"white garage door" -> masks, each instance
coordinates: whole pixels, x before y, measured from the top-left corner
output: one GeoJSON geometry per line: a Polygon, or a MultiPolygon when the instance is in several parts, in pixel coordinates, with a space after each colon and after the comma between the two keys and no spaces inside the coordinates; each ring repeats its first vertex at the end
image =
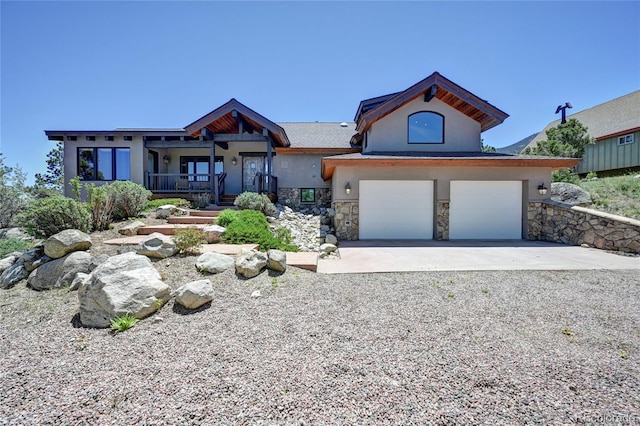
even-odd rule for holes
{"type": "Polygon", "coordinates": [[[364,180],[359,182],[359,239],[433,239],[433,208],[434,190],[433,181],[386,181],[364,180]]]}
{"type": "Polygon", "coordinates": [[[522,239],[522,181],[451,181],[450,190],[450,239],[522,239]]]}

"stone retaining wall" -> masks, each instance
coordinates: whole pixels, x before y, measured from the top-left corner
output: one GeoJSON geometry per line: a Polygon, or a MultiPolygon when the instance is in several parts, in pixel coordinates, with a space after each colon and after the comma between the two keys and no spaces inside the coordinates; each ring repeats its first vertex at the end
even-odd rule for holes
{"type": "Polygon", "coordinates": [[[529,239],[550,241],[560,243],[577,245],[586,244],[600,249],[613,250],[640,254],[640,221],[590,209],[549,200],[545,200],[543,203],[529,203],[528,217],[529,221],[529,239]]]}
{"type": "Polygon", "coordinates": [[[301,203],[301,188],[282,188],[278,187],[278,202],[291,208],[297,210],[307,207],[324,207],[326,208],[331,207],[331,188],[315,188],[316,201],[313,203],[301,203]]]}
{"type": "Polygon", "coordinates": [[[334,202],[333,207],[336,212],[334,219],[334,225],[336,236],[339,240],[358,240],[359,234],[359,203],[356,201],[350,201],[346,202],[334,202]]]}

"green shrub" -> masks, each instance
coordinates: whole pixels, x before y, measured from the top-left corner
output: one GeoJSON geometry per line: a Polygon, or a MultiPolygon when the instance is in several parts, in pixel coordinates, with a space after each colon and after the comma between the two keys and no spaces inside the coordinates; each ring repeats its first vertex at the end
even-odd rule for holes
{"type": "Polygon", "coordinates": [[[10,238],[2,238],[0,241],[0,259],[3,258],[10,253],[15,252],[23,252],[27,250],[31,247],[31,244],[22,240],[18,239],[10,238]]]}
{"type": "Polygon", "coordinates": [[[273,215],[277,210],[266,194],[260,194],[253,192],[244,192],[238,196],[234,202],[235,206],[242,210],[253,210],[261,212],[266,215],[273,215]]]}
{"type": "Polygon", "coordinates": [[[291,232],[288,228],[280,226],[276,230],[275,234],[276,238],[282,241],[287,244],[291,242],[291,232]]]}
{"type": "Polygon", "coordinates": [[[109,185],[97,186],[93,184],[87,184],[85,187],[89,201],[88,205],[89,205],[92,215],[93,227],[96,230],[104,230],[108,229],[113,220],[113,216],[115,208],[115,195],[111,190],[109,185]]]}
{"type": "Polygon", "coordinates": [[[59,196],[34,200],[24,212],[19,215],[17,220],[33,236],[46,238],[59,232],[66,229],[76,229],[86,232],[90,232],[92,225],[92,219],[91,214],[87,206],[70,198],[59,196]]]}
{"type": "Polygon", "coordinates": [[[226,209],[220,213],[216,220],[217,224],[224,227],[228,226],[231,222],[235,221],[238,217],[238,211],[236,210],[230,209],[226,209]]]}
{"type": "Polygon", "coordinates": [[[561,169],[552,172],[552,182],[564,182],[573,184],[577,185],[580,181],[579,177],[574,173],[573,173],[571,169],[561,169]]]}
{"type": "Polygon", "coordinates": [[[149,211],[156,210],[158,207],[169,204],[171,205],[175,205],[176,207],[187,208],[191,207],[191,203],[187,200],[182,198],[164,198],[162,199],[158,199],[147,201],[145,207],[145,211],[149,211]]]}
{"type": "Polygon", "coordinates": [[[210,202],[210,194],[208,193],[197,193],[192,195],[194,207],[198,209],[203,208],[209,206],[210,202]]]}
{"type": "Polygon", "coordinates": [[[264,215],[260,212],[252,210],[242,210],[237,212],[237,217],[226,226],[226,231],[222,238],[224,242],[232,244],[258,244],[261,251],[266,251],[270,249],[278,249],[286,251],[298,251],[297,247],[280,240],[270,232],[269,226],[264,215]]]}
{"type": "Polygon", "coordinates": [[[176,246],[181,253],[196,254],[200,253],[200,246],[206,242],[204,234],[200,229],[194,229],[187,228],[176,230],[174,235],[174,239],[176,246]]]}
{"type": "Polygon", "coordinates": [[[117,316],[111,320],[111,329],[115,332],[123,332],[129,329],[135,325],[139,320],[132,315],[126,312],[126,314],[117,316]]]}
{"type": "Polygon", "coordinates": [[[113,216],[114,220],[119,220],[139,216],[143,211],[149,198],[153,194],[141,185],[135,183],[130,181],[115,181],[109,185],[109,191],[113,193],[115,199],[115,203],[113,216]]]}

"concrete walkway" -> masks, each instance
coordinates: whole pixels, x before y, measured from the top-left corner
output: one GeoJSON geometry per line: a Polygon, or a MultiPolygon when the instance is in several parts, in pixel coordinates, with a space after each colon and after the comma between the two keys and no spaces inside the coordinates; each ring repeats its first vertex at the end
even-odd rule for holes
{"type": "Polygon", "coordinates": [[[614,254],[596,249],[534,241],[392,241],[371,240],[367,241],[341,241],[339,245],[340,259],[318,260],[317,273],[364,273],[387,272],[509,270],[582,270],[605,269],[636,269],[640,272],[640,257],[631,257],[614,254]]]}

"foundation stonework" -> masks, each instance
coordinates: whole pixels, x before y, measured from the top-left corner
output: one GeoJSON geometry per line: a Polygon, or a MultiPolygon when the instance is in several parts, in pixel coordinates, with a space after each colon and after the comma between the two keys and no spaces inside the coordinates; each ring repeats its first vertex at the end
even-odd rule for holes
{"type": "Polygon", "coordinates": [[[291,208],[297,210],[310,207],[323,207],[327,208],[331,206],[331,188],[315,188],[315,202],[309,203],[301,203],[301,188],[278,188],[278,202],[291,208]]]}
{"type": "Polygon", "coordinates": [[[436,211],[436,231],[435,240],[449,240],[449,202],[447,201],[445,202],[437,202],[436,211]]]}
{"type": "Polygon", "coordinates": [[[332,203],[336,213],[333,219],[336,236],[339,240],[359,240],[359,203],[356,201],[350,201],[346,202],[342,201],[332,203]]]}

